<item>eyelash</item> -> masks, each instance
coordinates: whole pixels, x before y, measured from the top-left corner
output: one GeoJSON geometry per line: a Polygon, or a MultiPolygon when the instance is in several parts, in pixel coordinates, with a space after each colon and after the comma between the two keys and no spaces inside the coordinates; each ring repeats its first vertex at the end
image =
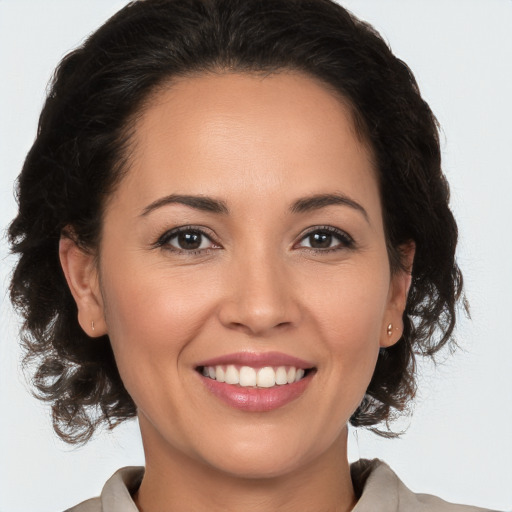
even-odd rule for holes
{"type": "Polygon", "coordinates": [[[340,245],[330,248],[321,249],[309,247],[304,248],[317,254],[319,253],[323,254],[335,252],[343,250],[352,249],[355,247],[355,243],[352,237],[345,232],[337,228],[330,226],[319,226],[310,230],[303,235],[300,240],[302,241],[315,234],[319,233],[331,235],[338,238],[339,244],[340,245]]]}
{"type": "Polygon", "coordinates": [[[211,235],[207,234],[204,230],[198,227],[190,226],[183,226],[167,231],[161,236],[154,245],[155,247],[159,247],[174,253],[187,255],[188,256],[192,256],[202,254],[209,254],[212,248],[191,250],[180,249],[170,246],[169,242],[180,234],[183,233],[191,233],[200,235],[205,237],[213,243],[215,243],[212,239],[211,235]]]}
{"type": "MultiPolygon", "coordinates": [[[[209,254],[212,248],[188,250],[184,249],[179,249],[171,246],[169,242],[181,233],[192,233],[205,237],[214,244],[216,244],[210,235],[200,228],[193,226],[182,226],[165,232],[153,245],[158,248],[162,248],[168,251],[189,256],[193,256],[203,254],[209,254]]],[[[348,234],[341,230],[330,226],[318,226],[308,231],[301,237],[300,242],[315,234],[320,233],[336,236],[340,242],[338,246],[330,248],[321,249],[309,247],[301,247],[316,254],[325,254],[354,248],[355,244],[354,240],[348,234]]]]}

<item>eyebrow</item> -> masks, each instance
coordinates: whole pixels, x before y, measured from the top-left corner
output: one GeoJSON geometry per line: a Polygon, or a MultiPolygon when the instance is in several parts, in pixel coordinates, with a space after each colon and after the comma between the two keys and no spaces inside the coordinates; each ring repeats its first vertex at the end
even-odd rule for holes
{"type": "Polygon", "coordinates": [[[328,194],[318,194],[299,199],[293,203],[290,209],[291,213],[304,213],[316,210],[332,205],[342,205],[350,207],[361,213],[367,222],[369,222],[369,217],[367,212],[362,205],[344,194],[338,193],[330,193],[328,194]]]}
{"type": "Polygon", "coordinates": [[[172,194],[155,201],[146,207],[142,212],[141,216],[145,216],[157,209],[170,204],[182,204],[195,209],[212,213],[229,215],[229,210],[225,202],[220,200],[205,196],[184,195],[172,194]]]}
{"type": "MultiPolygon", "coordinates": [[[[160,198],[150,204],[142,211],[141,216],[145,216],[157,209],[172,204],[182,204],[201,211],[225,215],[229,215],[230,211],[226,203],[221,200],[206,196],[173,194],[160,198]]],[[[317,194],[296,200],[290,207],[290,213],[305,213],[317,210],[332,205],[342,205],[350,207],[361,213],[368,223],[370,218],[363,206],[346,195],[339,193],[329,193],[327,194],[317,194]]]]}

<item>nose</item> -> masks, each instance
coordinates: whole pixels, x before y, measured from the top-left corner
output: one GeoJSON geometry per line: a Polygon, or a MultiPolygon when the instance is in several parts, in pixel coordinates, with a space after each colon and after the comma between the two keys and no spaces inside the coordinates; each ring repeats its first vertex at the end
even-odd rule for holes
{"type": "Polygon", "coordinates": [[[260,254],[260,257],[253,257],[233,265],[228,272],[227,283],[228,292],[220,307],[219,316],[221,323],[228,328],[242,331],[252,336],[266,336],[276,329],[296,326],[300,319],[300,309],[297,299],[297,291],[289,275],[289,269],[285,269],[285,264],[267,254],[260,254]]]}

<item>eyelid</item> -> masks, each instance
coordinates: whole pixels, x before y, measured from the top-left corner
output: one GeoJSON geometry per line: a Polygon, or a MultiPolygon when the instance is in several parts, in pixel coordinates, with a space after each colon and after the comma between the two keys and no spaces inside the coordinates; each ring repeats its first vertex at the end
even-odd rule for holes
{"type": "Polygon", "coordinates": [[[314,252],[321,253],[332,251],[354,248],[355,242],[353,238],[345,231],[335,227],[327,225],[322,226],[315,226],[307,229],[299,238],[299,242],[301,242],[308,237],[315,233],[320,232],[327,232],[332,235],[337,237],[340,241],[339,245],[334,247],[321,249],[309,247],[302,247],[302,249],[306,249],[314,252]]]}
{"type": "Polygon", "coordinates": [[[190,225],[185,225],[169,229],[160,236],[158,238],[154,244],[151,245],[156,248],[165,248],[172,252],[191,255],[194,254],[203,253],[212,249],[212,247],[200,249],[193,249],[189,250],[176,248],[170,245],[169,241],[178,235],[183,232],[195,232],[200,234],[209,240],[212,244],[218,246],[214,249],[221,248],[220,244],[216,242],[215,237],[210,230],[202,226],[190,225]]]}

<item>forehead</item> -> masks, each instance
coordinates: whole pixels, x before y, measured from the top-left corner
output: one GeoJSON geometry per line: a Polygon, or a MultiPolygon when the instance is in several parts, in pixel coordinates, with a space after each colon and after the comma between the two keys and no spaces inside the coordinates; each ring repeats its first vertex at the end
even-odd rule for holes
{"type": "Polygon", "coordinates": [[[330,191],[334,188],[357,189],[361,193],[377,186],[370,151],[357,135],[349,106],[319,81],[295,71],[268,75],[230,73],[197,75],[180,79],[154,93],[135,124],[125,187],[130,187],[140,200],[148,202],[165,193],[188,193],[240,197],[249,188],[254,196],[272,195],[278,190],[284,201],[296,196],[330,191]]]}

